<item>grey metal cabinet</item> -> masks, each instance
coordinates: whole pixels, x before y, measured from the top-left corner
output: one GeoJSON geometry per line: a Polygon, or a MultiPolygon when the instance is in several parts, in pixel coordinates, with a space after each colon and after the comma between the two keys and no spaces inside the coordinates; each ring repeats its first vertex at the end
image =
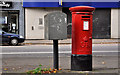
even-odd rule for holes
{"type": "Polygon", "coordinates": [[[67,15],[65,13],[59,12],[52,12],[54,13],[50,13],[46,15],[45,15],[44,19],[45,31],[45,39],[50,40],[58,40],[67,39],[67,15]]]}

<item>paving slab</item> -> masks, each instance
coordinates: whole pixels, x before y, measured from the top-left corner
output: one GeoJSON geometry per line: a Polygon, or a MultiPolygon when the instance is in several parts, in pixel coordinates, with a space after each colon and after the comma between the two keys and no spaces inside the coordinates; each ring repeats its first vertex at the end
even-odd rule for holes
{"type": "MultiPolygon", "coordinates": [[[[3,73],[24,73],[29,70],[32,70],[37,67],[41,64],[43,65],[42,68],[53,68],[53,57],[23,57],[25,58],[19,57],[13,57],[15,58],[8,57],[10,58],[6,57],[8,58],[3,58],[2,63],[3,61],[3,67],[2,65],[3,71],[3,73]],[[6,69],[8,70],[3,70],[6,69]]],[[[119,60],[117,56],[94,56],[93,59],[93,71],[89,71],[88,73],[118,73],[118,72],[120,68],[119,67],[119,63],[118,65],[119,60]]],[[[87,72],[79,71],[73,71],[69,70],[71,69],[71,58],[69,57],[60,57],[59,60],[60,60],[59,63],[59,67],[63,69],[62,73],[63,72],[67,73],[71,72],[69,73],[75,73],[73,72],[78,73],[85,73],[87,72]]]]}

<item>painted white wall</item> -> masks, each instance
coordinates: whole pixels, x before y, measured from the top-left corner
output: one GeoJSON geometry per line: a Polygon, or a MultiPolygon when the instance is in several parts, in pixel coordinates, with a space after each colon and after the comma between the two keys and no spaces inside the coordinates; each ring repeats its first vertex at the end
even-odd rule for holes
{"type": "Polygon", "coordinates": [[[120,30],[119,26],[120,28],[120,9],[111,9],[111,38],[120,38],[120,33],[119,28],[120,30]]]}
{"type": "Polygon", "coordinates": [[[120,38],[120,7],[118,10],[118,38],[120,38]]]}
{"type": "Polygon", "coordinates": [[[25,33],[26,39],[44,39],[44,16],[49,13],[52,12],[57,11],[61,11],[62,13],[62,8],[25,8],[25,33]],[[39,23],[39,18],[42,18],[43,19],[43,23],[41,26],[39,23]],[[34,28],[34,30],[32,30],[32,25],[34,28]]]}

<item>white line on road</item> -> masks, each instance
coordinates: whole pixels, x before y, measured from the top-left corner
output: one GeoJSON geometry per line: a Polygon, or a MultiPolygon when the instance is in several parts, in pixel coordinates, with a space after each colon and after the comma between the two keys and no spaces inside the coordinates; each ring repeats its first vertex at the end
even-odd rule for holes
{"type": "MultiPolygon", "coordinates": [[[[4,53],[0,53],[0,55],[3,54],[3,55],[8,54],[8,55],[15,54],[52,54],[54,52],[2,52],[4,53]]],[[[115,53],[114,52],[118,53],[118,51],[92,51],[92,53],[113,53],[111,52],[115,53]]],[[[61,51],[58,53],[71,53],[71,51],[61,51]]]]}

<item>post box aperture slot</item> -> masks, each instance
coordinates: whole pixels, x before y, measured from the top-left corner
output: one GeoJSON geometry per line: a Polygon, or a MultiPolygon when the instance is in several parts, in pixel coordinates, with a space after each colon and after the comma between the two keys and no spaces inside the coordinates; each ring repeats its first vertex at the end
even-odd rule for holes
{"type": "Polygon", "coordinates": [[[82,18],[90,18],[90,16],[82,16],[82,18]]]}

